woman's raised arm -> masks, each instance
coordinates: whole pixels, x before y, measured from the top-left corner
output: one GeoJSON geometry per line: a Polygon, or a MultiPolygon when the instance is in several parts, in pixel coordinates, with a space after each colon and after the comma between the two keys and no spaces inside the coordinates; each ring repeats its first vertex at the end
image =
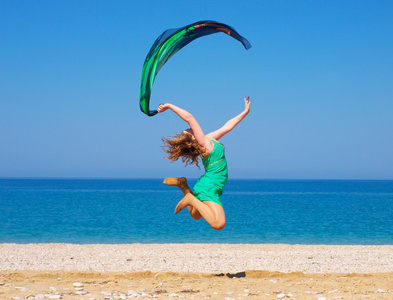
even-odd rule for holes
{"type": "Polygon", "coordinates": [[[223,126],[219,129],[215,131],[208,134],[207,136],[216,140],[218,140],[231,131],[247,116],[250,110],[251,101],[248,99],[250,98],[245,96],[244,99],[245,107],[244,111],[235,117],[231,119],[223,126]]]}

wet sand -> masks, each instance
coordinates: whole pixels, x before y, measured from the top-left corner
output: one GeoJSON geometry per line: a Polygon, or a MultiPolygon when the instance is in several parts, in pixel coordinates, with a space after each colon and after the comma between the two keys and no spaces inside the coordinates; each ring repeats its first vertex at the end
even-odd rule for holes
{"type": "Polygon", "coordinates": [[[92,299],[125,299],[158,297],[163,298],[208,299],[382,299],[393,299],[393,246],[339,246],[305,245],[177,244],[84,245],[57,244],[0,244],[0,299],[92,299]]]}

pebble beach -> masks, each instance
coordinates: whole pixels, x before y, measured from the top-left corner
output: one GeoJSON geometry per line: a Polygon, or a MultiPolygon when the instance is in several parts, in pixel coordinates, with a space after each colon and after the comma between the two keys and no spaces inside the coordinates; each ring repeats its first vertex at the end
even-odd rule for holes
{"type": "Polygon", "coordinates": [[[59,244],[0,244],[0,299],[91,299],[172,298],[195,299],[286,299],[393,299],[393,246],[356,246],[259,244],[120,244],[116,245],[102,244],[93,245],[59,244]]]}

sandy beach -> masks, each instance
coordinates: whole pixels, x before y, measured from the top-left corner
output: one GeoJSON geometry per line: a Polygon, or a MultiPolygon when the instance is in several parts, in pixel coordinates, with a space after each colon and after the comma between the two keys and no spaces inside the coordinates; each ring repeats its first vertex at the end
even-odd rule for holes
{"type": "Polygon", "coordinates": [[[146,244],[100,245],[46,244],[0,244],[0,299],[112,299],[151,298],[220,299],[349,299],[393,299],[393,246],[351,246],[295,245],[197,244],[146,244]]]}

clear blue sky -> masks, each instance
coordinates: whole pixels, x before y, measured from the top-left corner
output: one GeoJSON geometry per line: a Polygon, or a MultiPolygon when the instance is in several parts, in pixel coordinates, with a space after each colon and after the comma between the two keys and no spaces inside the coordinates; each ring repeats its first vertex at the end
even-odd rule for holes
{"type": "Polygon", "coordinates": [[[252,112],[232,133],[221,140],[225,145],[231,178],[295,179],[393,179],[393,1],[45,1],[13,1],[1,0],[0,9],[0,177],[162,178],[169,176],[199,177],[203,170],[165,161],[161,138],[181,130],[187,126],[171,112],[149,118],[139,111],[139,92],[142,66],[146,55],[157,36],[167,29],[180,27],[201,20],[214,20],[231,25],[250,41],[254,47],[247,51],[238,42],[224,34],[216,34],[197,40],[181,50],[165,65],[156,78],[151,101],[153,108],[162,102],[171,102],[185,108],[195,115],[205,132],[215,130],[243,109],[243,95],[249,95],[252,100],[252,112]]]}

